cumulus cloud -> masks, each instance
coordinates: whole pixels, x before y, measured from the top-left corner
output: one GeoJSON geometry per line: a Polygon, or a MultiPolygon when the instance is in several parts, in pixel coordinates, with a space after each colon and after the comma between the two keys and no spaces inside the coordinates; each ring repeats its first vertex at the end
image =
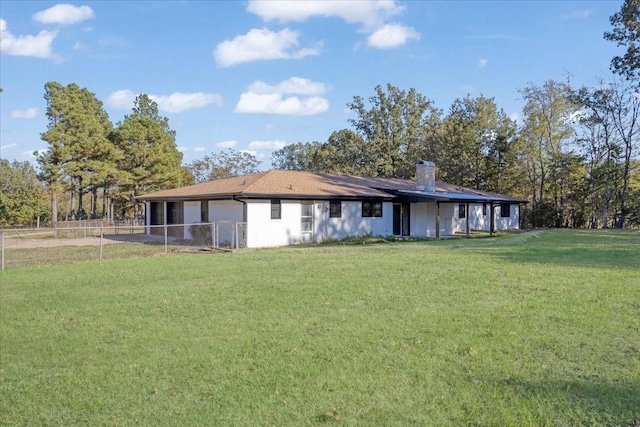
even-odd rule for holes
{"type": "Polygon", "coordinates": [[[325,93],[326,87],[323,83],[315,82],[299,77],[293,77],[274,85],[270,85],[261,81],[257,81],[250,85],[246,92],[242,93],[234,111],[238,113],[253,113],[303,116],[319,114],[328,110],[329,104],[325,98],[318,96],[325,93]],[[302,97],[285,95],[304,95],[302,97]]]}
{"type": "Polygon", "coordinates": [[[176,148],[179,152],[183,153],[187,151],[188,151],[188,147],[184,146],[179,146],[176,148]]]}
{"type": "Polygon", "coordinates": [[[206,149],[206,147],[200,146],[196,147],[195,148],[194,146],[193,151],[198,152],[204,152],[206,149]]]}
{"type": "Polygon", "coordinates": [[[57,31],[41,31],[36,35],[15,36],[9,32],[7,23],[4,19],[0,19],[0,52],[8,55],[19,56],[26,56],[44,58],[53,57],[52,50],[52,43],[57,35],[57,31]]]}
{"type": "Polygon", "coordinates": [[[399,24],[386,24],[371,34],[367,39],[367,44],[371,47],[382,49],[388,49],[397,47],[405,44],[412,39],[420,40],[420,34],[411,27],[409,27],[399,24]]]}
{"type": "Polygon", "coordinates": [[[477,67],[481,69],[485,67],[488,63],[488,60],[486,59],[479,59],[477,63],[477,67]]]}
{"type": "Polygon", "coordinates": [[[36,21],[45,24],[73,24],[93,18],[94,16],[93,10],[88,6],[76,6],[69,4],[58,4],[52,7],[34,14],[32,18],[36,21]]]}
{"type": "Polygon", "coordinates": [[[320,50],[316,47],[298,49],[299,44],[298,40],[299,32],[286,28],[280,31],[275,32],[265,29],[252,29],[247,34],[238,36],[231,40],[226,40],[217,45],[214,51],[214,55],[216,62],[219,67],[227,67],[243,63],[263,60],[282,59],[299,59],[309,55],[318,55],[320,50]]]}
{"type": "Polygon", "coordinates": [[[302,22],[314,16],[327,17],[337,17],[351,24],[361,24],[367,29],[372,29],[383,25],[386,20],[402,12],[404,8],[395,1],[383,0],[340,1],[312,0],[303,1],[291,0],[266,1],[261,0],[250,0],[246,10],[259,16],[265,21],[296,22],[302,22]]]}
{"type": "Polygon", "coordinates": [[[251,141],[247,147],[248,150],[279,150],[283,148],[289,144],[285,141],[279,140],[255,140],[251,141]]]}
{"type": "Polygon", "coordinates": [[[302,22],[312,17],[338,17],[347,23],[360,25],[360,31],[370,34],[367,41],[370,47],[385,49],[394,48],[405,44],[408,40],[419,39],[420,35],[415,29],[399,24],[388,23],[390,19],[404,11],[404,7],[394,0],[333,1],[325,0],[309,0],[305,1],[287,0],[270,1],[258,0],[250,0],[248,5],[247,10],[261,17],[264,21],[295,22],[302,22]]]}
{"type": "Polygon", "coordinates": [[[10,117],[12,118],[21,119],[31,119],[36,117],[37,115],[37,109],[35,108],[27,108],[29,109],[21,110],[15,110],[10,113],[10,117]]]}
{"type": "MultiPolygon", "coordinates": [[[[209,105],[222,106],[222,99],[220,95],[211,93],[195,92],[197,93],[187,93],[175,92],[170,95],[156,95],[148,94],[149,98],[158,104],[158,110],[171,113],[177,113],[193,109],[201,108],[209,105]]],[[[106,104],[112,108],[125,109],[132,108],[137,94],[127,88],[113,93],[106,99],[106,104]]]]}
{"type": "Polygon", "coordinates": [[[228,140],[226,141],[221,141],[215,144],[217,148],[227,149],[235,147],[237,145],[237,141],[233,140],[228,140]]]}

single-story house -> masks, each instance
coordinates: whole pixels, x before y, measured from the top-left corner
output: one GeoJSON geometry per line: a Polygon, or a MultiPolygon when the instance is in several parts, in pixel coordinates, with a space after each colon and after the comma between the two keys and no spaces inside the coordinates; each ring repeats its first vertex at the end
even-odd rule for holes
{"type": "Polygon", "coordinates": [[[421,160],[417,165],[417,180],[361,177],[283,170],[273,170],[142,195],[137,198],[146,204],[146,226],[185,224],[173,236],[190,239],[189,224],[227,221],[246,224],[244,239],[249,248],[279,246],[365,235],[432,237],[437,238],[477,230],[513,230],[519,228],[520,205],[528,201],[502,195],[489,193],[435,181],[435,164],[421,160]]]}

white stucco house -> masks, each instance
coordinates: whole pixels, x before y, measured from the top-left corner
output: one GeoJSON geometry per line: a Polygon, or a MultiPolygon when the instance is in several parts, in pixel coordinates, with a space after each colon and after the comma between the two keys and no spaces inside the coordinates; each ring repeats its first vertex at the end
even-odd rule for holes
{"type": "MultiPolygon", "coordinates": [[[[246,223],[245,237],[248,248],[280,246],[363,235],[433,237],[437,238],[477,230],[514,230],[519,228],[520,205],[528,201],[502,195],[489,193],[435,181],[435,166],[432,162],[422,161],[417,164],[417,180],[347,176],[283,170],[272,170],[245,176],[223,179],[190,186],[147,194],[137,198],[146,204],[146,226],[192,224],[224,221],[246,223]]],[[[180,227],[177,237],[190,239],[188,227],[180,227]]]]}

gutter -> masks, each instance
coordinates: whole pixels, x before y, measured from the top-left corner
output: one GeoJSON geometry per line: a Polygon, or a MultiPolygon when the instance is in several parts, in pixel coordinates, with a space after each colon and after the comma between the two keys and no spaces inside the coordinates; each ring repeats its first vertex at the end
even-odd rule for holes
{"type": "Polygon", "coordinates": [[[232,200],[239,202],[243,204],[243,222],[247,223],[247,205],[245,201],[240,199],[238,199],[236,195],[233,195],[231,196],[232,200]]]}

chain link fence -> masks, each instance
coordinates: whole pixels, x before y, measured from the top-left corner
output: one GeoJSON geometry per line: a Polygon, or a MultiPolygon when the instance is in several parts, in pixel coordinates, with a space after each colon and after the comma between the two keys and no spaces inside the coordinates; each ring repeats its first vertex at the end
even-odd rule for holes
{"type": "Polygon", "coordinates": [[[224,221],[213,223],[181,224],[146,226],[137,222],[130,222],[126,224],[105,222],[88,226],[79,222],[72,224],[63,224],[55,228],[17,229],[0,229],[0,257],[1,269],[43,265],[61,264],[82,261],[135,257],[153,256],[171,253],[183,253],[241,249],[246,247],[246,223],[224,221]]]}

